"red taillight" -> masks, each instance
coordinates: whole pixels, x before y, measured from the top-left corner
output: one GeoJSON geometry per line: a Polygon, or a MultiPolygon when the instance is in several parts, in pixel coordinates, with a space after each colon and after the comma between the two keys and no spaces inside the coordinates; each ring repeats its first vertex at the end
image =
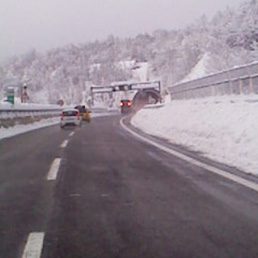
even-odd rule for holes
{"type": "Polygon", "coordinates": [[[130,108],[131,105],[131,101],[128,101],[127,104],[130,108]]]}
{"type": "Polygon", "coordinates": [[[120,103],[121,108],[124,104],[123,102],[120,102],[120,103]]]}

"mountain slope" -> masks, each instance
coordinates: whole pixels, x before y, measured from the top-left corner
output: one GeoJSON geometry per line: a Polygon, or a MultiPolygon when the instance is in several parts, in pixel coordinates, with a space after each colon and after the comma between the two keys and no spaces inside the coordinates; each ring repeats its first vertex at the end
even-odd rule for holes
{"type": "Polygon", "coordinates": [[[14,58],[7,64],[0,68],[0,97],[3,98],[5,89],[12,84],[18,88],[26,82],[31,101],[55,103],[60,99],[64,99],[67,104],[83,101],[82,91],[86,96],[90,96],[90,85],[103,85],[118,81],[125,81],[134,78],[134,67],[122,66],[117,64],[126,63],[148,63],[148,76],[144,76],[138,80],[158,78],[162,81],[163,89],[186,78],[190,78],[194,67],[200,66],[201,59],[208,56],[202,71],[202,75],[215,72],[254,61],[258,59],[258,0],[252,0],[243,4],[236,10],[227,9],[218,13],[211,20],[204,16],[191,25],[184,29],[175,31],[158,30],[150,34],[141,34],[133,38],[122,39],[109,36],[107,40],[78,45],[72,45],[51,50],[45,54],[32,51],[26,55],[14,58]]]}

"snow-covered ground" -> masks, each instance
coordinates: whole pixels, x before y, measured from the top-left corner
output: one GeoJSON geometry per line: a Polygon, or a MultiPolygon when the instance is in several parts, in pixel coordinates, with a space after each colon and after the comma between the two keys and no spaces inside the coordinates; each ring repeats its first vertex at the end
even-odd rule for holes
{"type": "Polygon", "coordinates": [[[138,68],[133,70],[133,78],[138,81],[141,82],[143,82],[148,81],[149,67],[149,63],[147,62],[140,62],[136,64],[138,67],[138,68]]]}
{"type": "Polygon", "coordinates": [[[186,146],[193,150],[201,151],[203,155],[218,161],[238,168],[248,173],[258,175],[258,121],[257,117],[258,111],[258,96],[249,95],[247,96],[237,96],[213,97],[201,99],[187,100],[176,100],[166,103],[164,107],[157,109],[144,109],[138,112],[132,119],[132,124],[137,127],[150,134],[167,139],[173,143],[186,146]]]}
{"type": "Polygon", "coordinates": [[[209,60],[210,58],[208,54],[206,54],[208,53],[204,54],[197,64],[193,67],[191,71],[181,82],[185,82],[197,79],[203,77],[208,74],[207,68],[208,66],[209,60]]]}
{"type": "Polygon", "coordinates": [[[36,122],[25,125],[23,124],[19,124],[12,127],[6,128],[0,128],[0,140],[4,138],[8,138],[19,134],[34,130],[45,127],[57,124],[59,123],[60,119],[61,118],[58,117],[54,118],[50,118],[46,119],[36,122]]]}
{"type": "Polygon", "coordinates": [[[17,98],[15,98],[15,103],[14,105],[8,102],[4,101],[5,100],[0,101],[0,110],[11,110],[15,109],[22,110],[30,110],[41,109],[46,110],[57,109],[61,109],[59,105],[44,104],[30,103],[21,103],[19,99],[17,98]]]}

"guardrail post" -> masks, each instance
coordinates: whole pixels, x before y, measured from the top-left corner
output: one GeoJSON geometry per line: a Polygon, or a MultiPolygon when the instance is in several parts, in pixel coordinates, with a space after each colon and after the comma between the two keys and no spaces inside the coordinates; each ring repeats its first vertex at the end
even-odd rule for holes
{"type": "Polygon", "coordinates": [[[240,95],[243,94],[242,81],[241,79],[237,79],[238,83],[239,91],[240,95]]]}
{"type": "Polygon", "coordinates": [[[233,95],[234,91],[233,90],[233,84],[232,83],[230,71],[227,72],[229,84],[230,90],[231,95],[233,95]]]}
{"type": "Polygon", "coordinates": [[[247,67],[249,79],[249,89],[251,93],[254,93],[253,83],[251,73],[249,67],[247,67]]]}

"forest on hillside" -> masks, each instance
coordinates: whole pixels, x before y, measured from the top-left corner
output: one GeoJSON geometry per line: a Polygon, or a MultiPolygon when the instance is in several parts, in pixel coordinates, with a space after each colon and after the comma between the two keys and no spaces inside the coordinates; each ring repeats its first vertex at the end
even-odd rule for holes
{"type": "Polygon", "coordinates": [[[244,3],[236,10],[229,9],[219,12],[213,17],[207,17],[203,16],[191,25],[181,30],[175,30],[169,31],[160,29],[150,34],[140,34],[133,38],[119,38],[111,35],[105,40],[66,46],[49,50],[45,53],[40,53],[34,50],[22,56],[18,56],[11,59],[4,65],[0,67],[0,100],[4,97],[6,88],[11,85],[27,85],[32,102],[55,103],[60,99],[64,99],[67,104],[82,102],[85,97],[90,94],[90,85],[104,85],[119,81],[133,80],[133,70],[137,69],[137,63],[147,62],[149,69],[149,79],[161,79],[164,92],[167,87],[184,79],[205,55],[205,75],[258,60],[258,0],[252,0],[244,3]],[[129,61],[134,61],[135,65],[128,67],[120,64],[129,61]]]}

